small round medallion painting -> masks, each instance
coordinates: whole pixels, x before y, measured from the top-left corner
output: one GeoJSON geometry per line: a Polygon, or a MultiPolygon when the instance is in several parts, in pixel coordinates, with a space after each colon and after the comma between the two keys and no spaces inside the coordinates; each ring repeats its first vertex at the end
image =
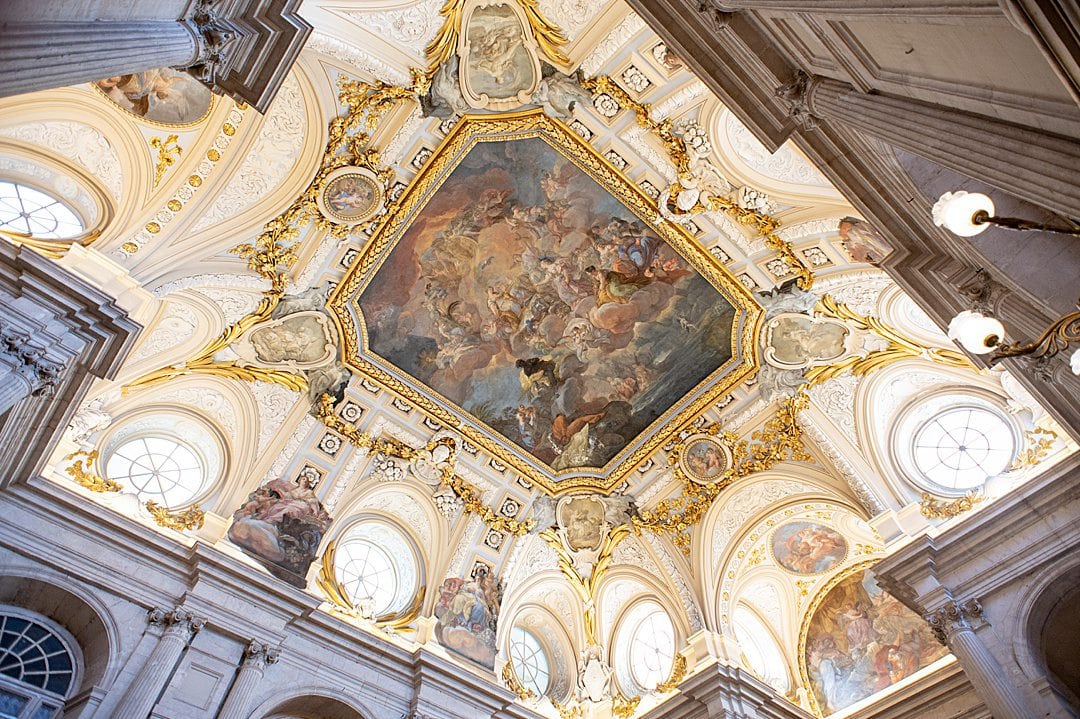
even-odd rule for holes
{"type": "Polygon", "coordinates": [[[374,174],[364,168],[354,167],[343,167],[330,174],[325,181],[324,188],[318,199],[318,204],[323,214],[334,223],[355,224],[371,218],[381,207],[383,202],[383,187],[374,174]]]}
{"type": "Polygon", "coordinates": [[[707,484],[717,481],[731,466],[731,454],[729,449],[714,438],[706,435],[699,435],[688,439],[683,444],[683,448],[679,460],[680,466],[686,476],[696,483],[707,484]]]}
{"type": "Polygon", "coordinates": [[[844,537],[833,528],[809,521],[794,521],[779,527],[773,534],[771,541],[772,554],[779,565],[794,573],[805,575],[819,574],[830,570],[845,559],[848,551],[848,544],[844,537]]]}

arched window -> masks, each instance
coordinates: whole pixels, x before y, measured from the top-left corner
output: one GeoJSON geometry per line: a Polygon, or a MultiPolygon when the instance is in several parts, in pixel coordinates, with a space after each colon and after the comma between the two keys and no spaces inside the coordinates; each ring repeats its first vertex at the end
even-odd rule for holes
{"type": "Polygon", "coordinates": [[[675,654],[675,632],[671,619],[661,605],[652,601],[643,601],[634,605],[621,621],[616,640],[616,675],[626,694],[633,695],[649,693],[670,676],[675,654]]]}
{"type": "Polygon", "coordinates": [[[550,669],[547,655],[538,639],[531,632],[516,626],[511,629],[509,650],[509,654],[514,673],[525,687],[540,697],[547,693],[550,683],[550,669]]]}
{"type": "Polygon", "coordinates": [[[1019,430],[1015,422],[985,393],[950,390],[937,393],[911,404],[894,423],[892,450],[899,467],[919,488],[943,495],[957,495],[979,488],[989,479],[1006,471],[1016,457],[1019,445],[1019,430]]]}
{"type": "Polygon", "coordinates": [[[944,410],[926,421],[914,432],[914,462],[925,478],[937,485],[956,490],[968,490],[981,486],[987,477],[995,476],[1005,470],[1015,455],[1014,440],[1010,425],[997,413],[974,405],[944,410]]]}
{"type": "Polygon", "coordinates": [[[0,609],[0,719],[52,719],[59,715],[66,697],[73,689],[78,667],[75,653],[65,632],[46,620],[29,613],[5,607],[0,609]]]}
{"type": "Polygon", "coordinates": [[[344,532],[337,543],[334,557],[335,569],[339,581],[353,603],[377,617],[402,611],[413,601],[419,585],[420,569],[416,554],[410,542],[399,529],[383,521],[374,518],[360,521],[344,532]]]}
{"type": "Polygon", "coordinates": [[[191,447],[171,437],[148,435],[126,440],[110,454],[106,467],[107,476],[136,491],[142,500],[151,499],[168,507],[176,507],[189,503],[202,492],[207,479],[204,465],[196,451],[191,447]]]}
{"type": "Polygon", "coordinates": [[[187,412],[151,407],[114,424],[101,446],[102,467],[107,478],[120,483],[126,492],[135,492],[141,501],[151,500],[170,509],[185,507],[204,499],[224,474],[226,458],[224,442],[217,431],[202,418],[187,412]]]}
{"type": "Polygon", "coordinates": [[[758,616],[745,606],[739,605],[733,613],[733,627],[735,636],[752,672],[780,693],[786,693],[790,687],[787,666],[775,639],[758,616]]]}
{"type": "Polygon", "coordinates": [[[85,229],[82,221],[72,208],[57,198],[27,185],[6,181],[0,181],[0,229],[42,239],[67,239],[80,235],[85,229]]]}

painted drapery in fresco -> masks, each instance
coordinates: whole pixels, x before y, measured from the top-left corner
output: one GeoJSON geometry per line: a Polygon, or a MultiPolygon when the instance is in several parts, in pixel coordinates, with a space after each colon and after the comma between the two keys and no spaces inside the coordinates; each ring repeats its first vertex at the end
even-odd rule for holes
{"type": "Polygon", "coordinates": [[[247,502],[234,513],[233,522],[228,531],[228,538],[262,563],[273,575],[298,587],[306,587],[306,574],[331,519],[316,496],[313,488],[302,479],[295,483],[282,479],[275,479],[262,485],[249,495],[247,502]]]}
{"type": "Polygon", "coordinates": [[[538,137],[505,142],[480,142],[466,155],[416,217],[360,298],[370,350],[431,388],[553,469],[604,465],[669,408],[731,358],[732,306],[719,292],[643,222],[578,167],[538,137]]]}
{"type": "Polygon", "coordinates": [[[210,107],[213,95],[209,89],[185,72],[169,68],[159,68],[138,73],[106,78],[93,83],[111,100],[123,109],[142,118],[159,123],[181,125],[193,123],[206,115],[210,107]]]}
{"type": "Polygon", "coordinates": [[[848,545],[844,537],[834,529],[817,523],[805,521],[795,521],[783,525],[774,532],[771,541],[771,547],[774,558],[784,568],[798,574],[810,575],[827,572],[842,561],[847,555],[848,545]]]}
{"type": "Polygon", "coordinates": [[[840,710],[898,682],[946,655],[949,651],[935,639],[929,626],[924,620],[876,585],[871,572],[865,571],[851,575],[832,588],[817,608],[810,622],[806,644],[806,663],[812,688],[819,707],[825,715],[840,710]]]}
{"type": "Polygon", "coordinates": [[[497,623],[502,596],[501,582],[486,568],[478,569],[472,579],[448,578],[441,585],[435,611],[437,622],[435,631],[438,641],[445,647],[489,669],[493,669],[495,660],[497,623]]]}

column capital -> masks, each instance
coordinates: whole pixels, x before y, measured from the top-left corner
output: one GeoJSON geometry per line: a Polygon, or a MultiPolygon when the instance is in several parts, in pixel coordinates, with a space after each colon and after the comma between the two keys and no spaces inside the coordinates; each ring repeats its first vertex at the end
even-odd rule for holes
{"type": "Polygon", "coordinates": [[[162,626],[166,634],[181,635],[186,643],[205,626],[206,619],[197,615],[182,607],[178,606],[170,610],[162,608],[153,608],[148,613],[148,622],[152,625],[162,626]]]}
{"type": "Polygon", "coordinates": [[[248,668],[248,666],[262,670],[268,665],[271,665],[277,662],[280,656],[280,648],[255,640],[251,640],[244,652],[243,659],[243,665],[248,668]]]}
{"type": "Polygon", "coordinates": [[[787,108],[790,117],[799,125],[809,131],[817,128],[817,120],[811,108],[811,95],[819,80],[816,76],[812,76],[801,70],[796,70],[791,81],[776,88],[775,94],[787,108]]]}
{"type": "Polygon", "coordinates": [[[980,626],[987,624],[982,606],[975,598],[962,601],[950,600],[940,608],[924,616],[937,638],[944,644],[951,645],[951,640],[958,631],[974,631],[973,623],[978,622],[980,626]]]}
{"type": "Polygon", "coordinates": [[[217,0],[198,0],[189,19],[185,20],[184,24],[194,37],[197,47],[195,56],[189,64],[182,68],[201,81],[211,87],[217,83],[219,78],[227,73],[231,62],[229,51],[238,38],[238,33],[226,22],[219,18],[214,6],[217,0]]]}

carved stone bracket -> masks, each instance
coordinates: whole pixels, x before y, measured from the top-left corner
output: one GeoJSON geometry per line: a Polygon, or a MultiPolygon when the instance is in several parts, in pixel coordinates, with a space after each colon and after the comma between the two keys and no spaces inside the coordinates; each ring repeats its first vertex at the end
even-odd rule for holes
{"type": "Polygon", "coordinates": [[[0,356],[30,385],[30,395],[37,397],[50,397],[55,389],[63,369],[62,365],[48,360],[45,356],[45,350],[30,344],[31,337],[13,326],[0,322],[0,356]]]}
{"type": "Polygon", "coordinates": [[[700,0],[691,3],[696,5],[696,9],[710,29],[715,32],[723,29],[727,27],[733,14],[723,9],[711,0],[700,0]]]}
{"type": "Polygon", "coordinates": [[[935,611],[925,615],[925,619],[930,625],[936,637],[944,644],[949,645],[953,637],[957,632],[966,630],[973,631],[976,627],[972,625],[977,621],[979,626],[987,624],[982,606],[975,598],[960,602],[951,600],[942,607],[935,611]]]}

